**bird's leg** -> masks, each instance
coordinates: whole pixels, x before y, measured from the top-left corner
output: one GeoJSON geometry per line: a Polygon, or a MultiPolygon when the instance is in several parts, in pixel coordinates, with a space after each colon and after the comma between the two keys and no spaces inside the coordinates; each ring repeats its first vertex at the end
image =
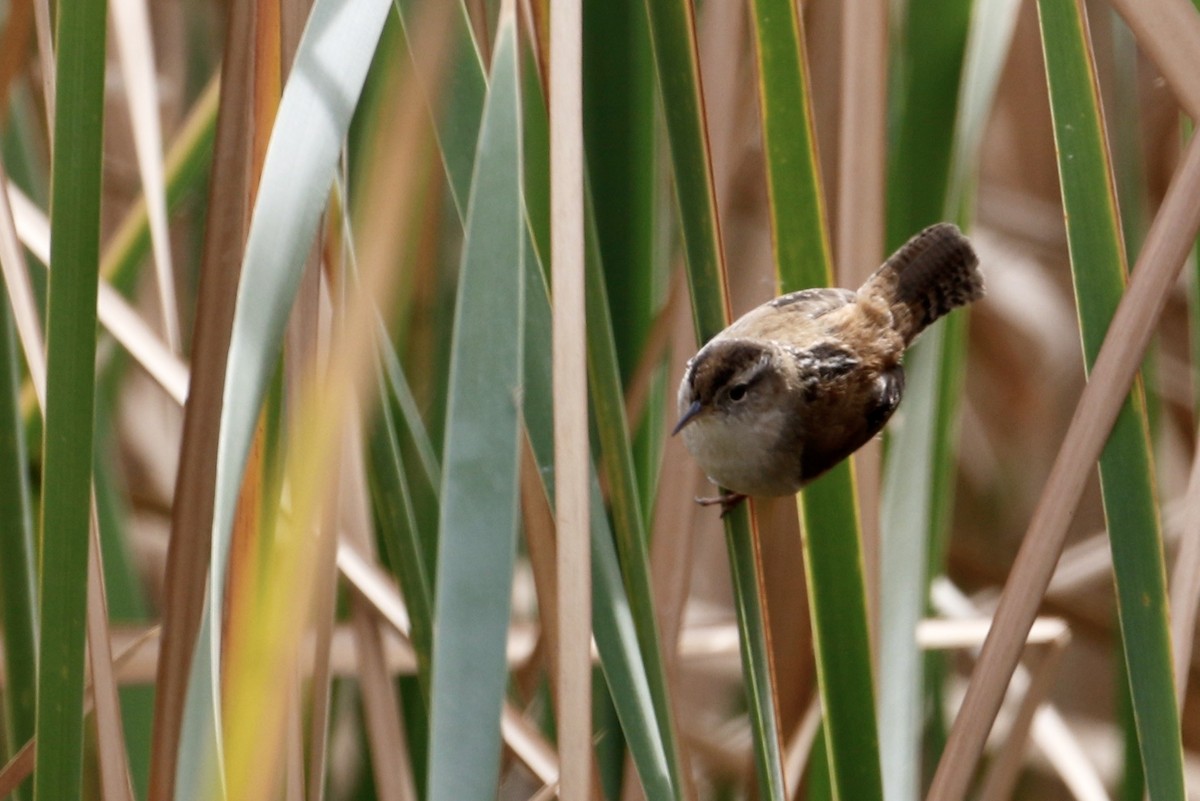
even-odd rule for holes
{"type": "Polygon", "coordinates": [[[703,506],[720,505],[722,511],[720,516],[723,518],[729,514],[749,496],[742,493],[733,492],[729,492],[713,497],[698,497],[695,499],[697,503],[703,506]]]}

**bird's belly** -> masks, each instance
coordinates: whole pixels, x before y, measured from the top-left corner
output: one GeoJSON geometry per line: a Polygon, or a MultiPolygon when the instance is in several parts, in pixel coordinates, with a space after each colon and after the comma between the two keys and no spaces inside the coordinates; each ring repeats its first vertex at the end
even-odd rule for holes
{"type": "Polygon", "coordinates": [[[782,412],[777,420],[760,420],[754,426],[741,426],[714,419],[699,419],[682,431],[688,449],[711,481],[729,490],[747,495],[762,496],[775,496],[795,493],[801,486],[799,465],[800,453],[780,452],[780,432],[784,422],[782,412]]]}

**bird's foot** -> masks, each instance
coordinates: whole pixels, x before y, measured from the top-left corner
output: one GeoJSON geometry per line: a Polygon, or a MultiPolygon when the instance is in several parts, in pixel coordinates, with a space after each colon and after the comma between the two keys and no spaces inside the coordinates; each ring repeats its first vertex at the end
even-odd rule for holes
{"type": "Polygon", "coordinates": [[[705,506],[720,505],[721,509],[721,518],[725,517],[744,501],[748,496],[742,493],[730,492],[713,497],[698,497],[695,499],[698,504],[705,506]]]}

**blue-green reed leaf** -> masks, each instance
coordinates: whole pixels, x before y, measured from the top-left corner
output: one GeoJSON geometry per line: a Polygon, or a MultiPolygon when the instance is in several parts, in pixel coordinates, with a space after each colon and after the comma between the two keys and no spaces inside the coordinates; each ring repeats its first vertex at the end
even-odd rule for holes
{"type": "Polygon", "coordinates": [[[39,610],[40,629],[36,710],[37,747],[33,796],[36,801],[82,798],[85,629],[95,394],[96,302],[98,288],[105,56],[106,0],[81,0],[58,6],[56,24],[57,86],[52,163],[50,233],[53,265],[48,292],[46,404],[43,452],[39,610]]]}
{"type": "MultiPolygon", "coordinates": [[[[653,631],[653,605],[640,603],[637,626],[621,576],[621,565],[616,555],[602,500],[596,495],[592,505],[592,543],[594,632],[603,670],[612,688],[620,719],[630,744],[638,744],[631,753],[644,785],[658,797],[674,797],[676,785],[667,778],[674,767],[664,769],[665,753],[678,753],[674,747],[665,747],[661,727],[668,726],[665,676],[656,682],[647,676],[661,661],[647,663],[640,642],[648,641],[657,656],[657,634],[643,641],[642,632],[653,631]]],[[[535,243],[547,241],[544,231],[536,231],[531,208],[526,206],[526,246],[531,280],[527,294],[527,330],[540,331],[526,337],[527,363],[536,363],[538,354],[549,368],[549,303],[545,286],[545,270],[535,243]],[[547,321],[539,330],[538,319],[547,321]]],[[[451,169],[451,164],[473,163],[474,150],[462,150],[462,141],[453,133],[443,129],[453,124],[454,114],[434,117],[450,182],[457,182],[462,171],[451,169]]],[[[552,483],[551,451],[537,449],[538,431],[532,420],[551,420],[547,410],[536,411],[529,405],[538,401],[537,370],[527,367],[525,394],[527,420],[545,480],[552,483]]],[[[526,145],[545,139],[537,131],[545,128],[545,109],[539,98],[530,96],[526,103],[526,145]]],[[[546,181],[545,152],[526,151],[526,195],[534,181],[546,181]]],[[[469,91],[450,101],[461,104],[456,113],[469,118],[467,106],[477,97],[481,106],[484,93],[469,91]]],[[[471,86],[487,86],[480,65],[478,79],[462,74],[459,79],[471,86]]],[[[471,35],[470,27],[458,18],[453,39],[471,35]]],[[[401,15],[409,14],[407,1],[397,3],[401,15]]],[[[615,362],[606,361],[616,382],[615,362]]],[[[605,326],[595,330],[612,332],[607,316],[605,326]]],[[[525,85],[530,95],[536,84],[529,80],[525,85]]],[[[462,55],[464,46],[457,49],[468,64],[479,64],[462,55]]],[[[588,257],[596,265],[598,257],[593,250],[588,257]]],[[[548,373],[543,392],[550,393],[548,373]]],[[[594,247],[594,236],[589,235],[589,248],[594,247]]],[[[626,519],[641,519],[636,511],[626,519]]],[[[639,535],[629,541],[643,541],[645,536],[639,535]]],[[[622,496],[636,498],[636,492],[622,496]]]]}
{"type": "Polygon", "coordinates": [[[889,801],[915,801],[919,790],[923,696],[920,692],[924,660],[913,633],[927,606],[928,586],[925,568],[928,559],[931,522],[931,491],[938,410],[937,397],[927,391],[937,383],[945,331],[940,325],[923,334],[922,347],[913,349],[905,359],[906,386],[921,388],[916,394],[908,388],[903,408],[903,425],[893,426],[885,467],[881,516],[883,523],[880,563],[889,567],[880,571],[880,724],[882,768],[889,801]]]}
{"type": "Polygon", "coordinates": [[[977,0],[973,5],[957,100],[955,107],[956,118],[943,217],[968,222],[973,215],[973,193],[985,129],[990,118],[1000,75],[1009,54],[1021,0],[977,0]]]}
{"type": "Polygon", "coordinates": [[[210,582],[187,694],[176,798],[196,798],[216,791],[220,783],[210,784],[221,771],[219,634],[229,542],[241,479],[255,425],[305,262],[334,178],[338,158],[389,8],[387,0],[366,0],[348,5],[334,0],[316,0],[283,93],[265,160],[247,241],[229,349],[218,448],[210,582]]]}
{"type": "Polygon", "coordinates": [[[517,527],[518,421],[523,343],[524,283],[521,274],[525,247],[521,192],[521,113],[515,23],[510,15],[502,16],[481,126],[468,212],[453,336],[441,499],[431,713],[429,796],[435,801],[487,800],[495,796],[500,752],[500,715],[507,673],[506,640],[517,527]]]}
{"type": "MultiPolygon", "coordinates": [[[[1175,698],[1163,550],[1143,387],[1138,379],[1121,410],[1098,464],[1109,534],[1126,664],[1147,789],[1154,800],[1185,798],[1179,715],[1175,698]]],[[[1062,192],[1085,364],[1091,369],[1123,292],[1127,268],[1110,157],[1084,9],[1077,0],[1038,0],[1062,192]]]]}

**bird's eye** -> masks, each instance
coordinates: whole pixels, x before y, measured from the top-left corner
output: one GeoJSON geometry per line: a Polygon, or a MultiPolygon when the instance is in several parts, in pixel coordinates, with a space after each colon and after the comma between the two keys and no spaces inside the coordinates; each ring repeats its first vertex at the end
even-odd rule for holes
{"type": "Polygon", "coordinates": [[[735,402],[740,402],[746,397],[748,386],[743,383],[733,385],[729,392],[729,399],[735,402]]]}

